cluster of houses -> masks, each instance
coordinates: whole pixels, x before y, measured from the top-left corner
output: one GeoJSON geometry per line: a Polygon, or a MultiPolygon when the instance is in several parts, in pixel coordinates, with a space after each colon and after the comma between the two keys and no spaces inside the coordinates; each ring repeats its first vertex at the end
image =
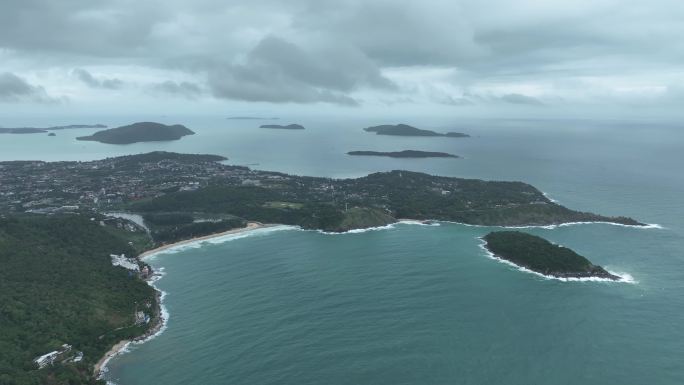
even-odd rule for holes
{"type": "Polygon", "coordinates": [[[37,365],[40,370],[48,366],[52,365],[57,362],[80,362],[83,358],[83,352],[79,351],[73,352],[72,346],[68,344],[63,344],[60,349],[45,354],[34,359],[33,362],[37,365]]]}
{"type": "Polygon", "coordinates": [[[132,274],[137,274],[140,278],[145,279],[149,278],[152,272],[149,267],[145,264],[141,269],[138,259],[134,258],[126,257],[125,254],[118,255],[116,254],[110,254],[111,261],[113,266],[119,266],[124,268],[128,270],[132,274]]]}

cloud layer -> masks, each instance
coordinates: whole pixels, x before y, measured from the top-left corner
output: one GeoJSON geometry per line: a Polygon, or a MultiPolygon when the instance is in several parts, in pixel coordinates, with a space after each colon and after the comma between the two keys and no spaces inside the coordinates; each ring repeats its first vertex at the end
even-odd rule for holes
{"type": "Polygon", "coordinates": [[[44,88],[39,86],[32,85],[22,78],[12,73],[6,72],[4,73],[0,73],[0,102],[9,102],[13,103],[22,102],[49,103],[55,103],[60,100],[48,96],[44,88]]]}
{"type": "Polygon", "coordinates": [[[275,103],[327,103],[346,106],[369,106],[392,103],[437,105],[457,109],[485,106],[537,110],[562,106],[624,105],[667,105],[677,99],[684,79],[680,64],[684,53],[684,44],[676,37],[684,33],[684,3],[673,0],[656,0],[646,3],[613,0],[521,1],[429,0],[419,2],[404,0],[294,0],[290,1],[256,0],[246,3],[205,0],[194,1],[168,0],[95,2],[84,0],[5,0],[0,15],[0,72],[4,72],[0,101],[38,101],[50,94],[67,94],[74,104],[82,97],[114,91],[163,98],[179,96],[199,102],[206,99],[275,103]],[[38,78],[41,83],[32,85],[20,78],[38,78]],[[142,77],[130,68],[138,68],[150,76],[142,77]]]}

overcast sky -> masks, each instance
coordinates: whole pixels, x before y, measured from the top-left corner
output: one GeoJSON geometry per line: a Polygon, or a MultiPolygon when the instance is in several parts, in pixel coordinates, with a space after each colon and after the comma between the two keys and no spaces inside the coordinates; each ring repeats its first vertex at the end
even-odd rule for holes
{"type": "Polygon", "coordinates": [[[680,0],[619,1],[615,0],[423,0],[419,1],[269,0],[230,1],[222,0],[1,0],[0,5],[0,113],[139,113],[143,111],[189,113],[242,113],[293,110],[301,113],[327,111],[356,114],[401,111],[462,115],[561,116],[684,115],[684,3],[680,0]]]}

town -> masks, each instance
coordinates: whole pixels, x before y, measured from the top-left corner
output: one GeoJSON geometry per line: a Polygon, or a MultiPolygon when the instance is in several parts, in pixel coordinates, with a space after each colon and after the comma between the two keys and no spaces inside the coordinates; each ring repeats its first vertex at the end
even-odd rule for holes
{"type": "MultiPolygon", "coordinates": [[[[526,183],[444,177],[406,171],[381,172],[354,179],[337,179],[289,175],[275,172],[252,170],[246,167],[226,165],[222,156],[153,152],[84,162],[58,162],[24,161],[0,163],[0,213],[25,213],[44,214],[84,212],[104,213],[118,210],[137,213],[173,213],[178,221],[192,215],[193,220],[234,220],[224,225],[235,226],[238,219],[287,224],[328,231],[344,231],[393,223],[399,218],[423,220],[443,220],[479,225],[502,225],[506,226],[545,225],[584,221],[597,221],[636,225],[641,224],[630,218],[605,216],[571,210],[548,199],[541,191],[526,183]]],[[[205,231],[219,230],[205,223],[195,225],[192,234],[200,226],[205,231]]],[[[168,240],[179,238],[180,234],[167,234],[168,240]]]]}
{"type": "MultiPolygon", "coordinates": [[[[258,187],[278,191],[283,199],[329,202],[351,202],[372,200],[381,207],[388,198],[387,193],[382,191],[382,186],[370,186],[353,179],[339,180],[324,178],[302,177],[273,172],[252,170],[246,167],[221,164],[224,158],[211,155],[191,155],[156,152],[148,154],[119,157],[85,162],[60,162],[24,161],[0,162],[0,212],[25,212],[41,214],[73,212],[88,210],[99,211],[113,210],[123,207],[128,203],[182,191],[194,191],[210,185],[258,187]]],[[[437,196],[443,196],[458,188],[456,182],[443,181],[432,185],[431,189],[437,196]]],[[[536,196],[538,203],[546,203],[544,196],[536,196]]]]}

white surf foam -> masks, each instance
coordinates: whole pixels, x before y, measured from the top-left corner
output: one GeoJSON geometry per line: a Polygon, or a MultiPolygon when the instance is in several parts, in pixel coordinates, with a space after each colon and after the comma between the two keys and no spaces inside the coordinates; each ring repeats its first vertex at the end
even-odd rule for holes
{"type": "Polygon", "coordinates": [[[560,202],[556,200],[549,196],[546,192],[542,192],[542,195],[546,198],[553,203],[558,203],[560,202]]]}
{"type": "Polygon", "coordinates": [[[274,226],[264,227],[231,234],[222,235],[205,239],[200,239],[172,246],[168,248],[151,253],[143,257],[142,260],[146,261],[155,260],[157,256],[164,254],[174,254],[185,250],[201,248],[205,244],[219,244],[244,238],[263,235],[278,231],[297,229],[299,227],[284,225],[278,225],[274,226]]]}
{"type": "Polygon", "coordinates": [[[666,228],[658,224],[633,225],[622,224],[609,222],[598,221],[600,222],[572,222],[564,223],[556,225],[549,226],[549,228],[554,228],[572,226],[578,225],[599,224],[616,226],[621,227],[641,229],[664,229],[666,228]]]}
{"type": "Polygon", "coordinates": [[[432,221],[429,223],[425,223],[424,221],[416,220],[401,220],[387,225],[349,230],[344,232],[327,232],[323,230],[311,230],[299,229],[305,231],[314,231],[322,234],[329,235],[335,235],[356,234],[374,231],[379,231],[393,229],[398,225],[408,225],[423,226],[427,226],[431,227],[440,226],[440,222],[432,221]]]}
{"type": "Polygon", "coordinates": [[[440,220],[437,222],[443,223],[456,224],[470,227],[487,228],[519,229],[556,229],[561,227],[565,227],[581,225],[607,225],[630,228],[641,229],[664,229],[666,228],[658,224],[632,225],[622,224],[610,222],[597,221],[597,222],[586,221],[582,222],[568,222],[559,224],[547,225],[538,225],[516,226],[486,225],[480,225],[451,221],[440,220]]]}
{"type": "MultiPolygon", "coordinates": [[[[354,229],[343,232],[329,232],[322,230],[311,230],[319,233],[327,235],[337,235],[356,234],[368,232],[372,231],[376,231],[387,230],[395,228],[395,223],[386,225],[383,226],[371,227],[359,229],[354,229]]],[[[308,231],[307,229],[303,231],[308,231]]]]}
{"type": "MultiPolygon", "coordinates": [[[[158,329],[152,334],[140,339],[136,339],[129,341],[104,360],[97,377],[97,379],[103,379],[103,378],[109,370],[108,366],[111,359],[120,355],[130,352],[134,346],[140,345],[152,340],[164,333],[167,328],[168,320],[170,315],[164,301],[167,293],[159,288],[154,284],[165,275],[164,269],[163,267],[156,270],[152,278],[147,281],[147,283],[160,293],[159,301],[160,311],[160,324],[158,329]]],[[[118,385],[109,379],[105,382],[109,385],[118,385]]]]}
{"type": "Polygon", "coordinates": [[[406,220],[401,220],[396,223],[410,225],[424,226],[433,227],[440,226],[440,223],[437,221],[424,221],[416,220],[404,219],[406,220]]]}
{"type": "Polygon", "coordinates": [[[485,253],[487,257],[496,261],[513,267],[522,272],[529,273],[543,278],[549,280],[555,280],[565,282],[612,282],[629,283],[634,284],[639,283],[629,274],[615,272],[605,269],[611,274],[619,277],[619,280],[614,280],[606,278],[596,277],[558,277],[542,274],[516,264],[510,261],[497,257],[496,255],[486,248],[486,242],[483,238],[479,238],[481,242],[479,246],[485,253]]]}

